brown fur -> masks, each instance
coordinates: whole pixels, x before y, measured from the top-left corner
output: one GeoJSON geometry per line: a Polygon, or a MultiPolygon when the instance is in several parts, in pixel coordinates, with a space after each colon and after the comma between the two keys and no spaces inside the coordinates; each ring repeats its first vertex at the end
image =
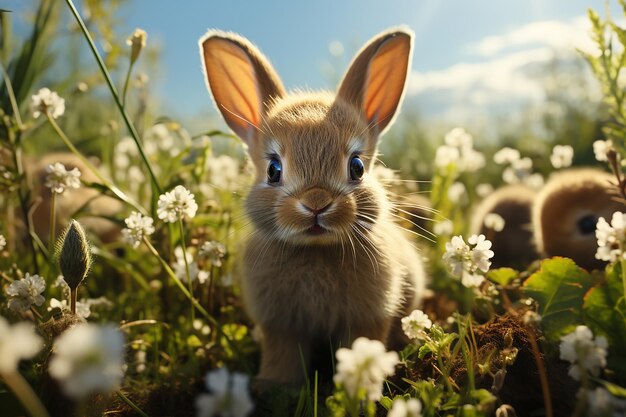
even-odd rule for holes
{"type": "Polygon", "coordinates": [[[513,267],[524,268],[539,257],[534,243],[531,219],[531,211],[536,192],[531,188],[521,185],[513,185],[500,188],[491,194],[480,203],[474,211],[471,228],[472,233],[485,235],[493,244],[494,257],[492,259],[492,267],[513,267]],[[484,225],[485,216],[491,212],[500,215],[505,221],[504,229],[498,232],[489,228],[484,225]]]}
{"type": "Polygon", "coordinates": [[[579,265],[588,269],[602,268],[606,263],[595,258],[597,247],[597,241],[595,235],[595,226],[591,232],[583,233],[579,227],[579,222],[586,216],[592,216],[596,222],[599,217],[603,217],[609,221],[614,211],[624,211],[624,205],[615,200],[615,186],[611,184],[615,177],[595,169],[585,169],[572,169],[554,174],[536,198],[533,208],[533,226],[537,247],[540,253],[546,256],[561,256],[571,258],[579,265]]]}
{"type": "MultiPolygon", "coordinates": [[[[406,76],[410,67],[411,34],[400,29],[379,34],[357,56],[342,82],[336,97],[326,92],[296,92],[286,95],[278,77],[268,62],[251,43],[235,34],[211,31],[199,41],[209,88],[218,108],[228,124],[246,143],[257,170],[256,181],[246,201],[246,209],[255,229],[245,248],[242,291],[247,311],[263,330],[262,360],[259,378],[273,382],[299,384],[307,376],[301,361],[307,366],[316,360],[316,347],[348,345],[357,337],[364,336],[392,343],[400,333],[399,319],[418,305],[424,291],[425,279],[420,257],[393,221],[385,189],[368,173],[376,156],[379,134],[390,124],[402,99],[406,76]],[[280,184],[269,184],[265,175],[270,157],[280,158],[283,170],[280,184]],[[360,181],[350,181],[349,162],[356,153],[363,159],[365,173],[360,181]],[[326,229],[321,235],[307,232],[316,223],[326,229]]],[[[330,362],[332,352],[327,352],[326,361],[330,362]]]]}

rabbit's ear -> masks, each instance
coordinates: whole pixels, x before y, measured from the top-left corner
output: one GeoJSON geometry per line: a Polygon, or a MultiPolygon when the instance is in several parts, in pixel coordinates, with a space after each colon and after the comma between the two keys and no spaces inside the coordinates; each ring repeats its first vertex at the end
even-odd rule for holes
{"type": "Polygon", "coordinates": [[[246,39],[236,34],[217,31],[210,31],[199,40],[201,58],[208,87],[218,108],[228,125],[244,142],[250,146],[258,136],[261,128],[261,121],[267,105],[275,98],[284,96],[285,90],[277,74],[268,61],[255,46],[246,39]]]}
{"type": "Polygon", "coordinates": [[[388,31],[374,37],[356,56],[340,84],[337,96],[355,105],[360,109],[365,119],[375,130],[379,134],[390,124],[402,99],[405,88],[405,82],[410,69],[413,41],[413,33],[408,29],[403,28],[388,31]]]}

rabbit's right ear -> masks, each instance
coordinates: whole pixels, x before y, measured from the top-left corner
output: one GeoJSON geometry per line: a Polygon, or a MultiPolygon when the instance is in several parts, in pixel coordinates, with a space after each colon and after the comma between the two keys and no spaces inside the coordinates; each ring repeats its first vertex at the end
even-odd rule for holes
{"type": "Polygon", "coordinates": [[[273,99],[284,96],[285,90],[277,74],[268,61],[255,46],[246,39],[236,34],[211,30],[199,40],[200,52],[208,87],[218,108],[229,127],[249,146],[256,140],[260,131],[262,117],[267,109],[266,107],[273,99]]]}

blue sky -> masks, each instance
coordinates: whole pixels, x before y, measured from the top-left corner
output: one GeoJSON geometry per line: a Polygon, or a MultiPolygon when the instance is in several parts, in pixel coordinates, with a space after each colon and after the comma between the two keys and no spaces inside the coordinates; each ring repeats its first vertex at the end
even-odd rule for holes
{"type": "MultiPolygon", "coordinates": [[[[416,32],[412,79],[409,94],[417,99],[409,102],[427,115],[434,96],[438,107],[448,117],[472,117],[458,110],[499,99],[540,99],[540,93],[528,78],[520,77],[520,71],[525,65],[550,60],[550,51],[573,51],[587,40],[585,12],[589,6],[603,12],[605,1],[559,0],[478,0],[420,1],[399,0],[386,2],[370,0],[270,1],[226,1],[190,0],[180,1],[150,0],[130,0],[122,13],[126,34],[139,27],[148,31],[148,41],[161,45],[163,66],[155,80],[156,88],[164,105],[163,111],[181,116],[201,114],[213,109],[201,75],[197,39],[210,27],[238,32],[252,40],[269,57],[288,88],[298,87],[329,88],[329,77],[321,70],[332,60],[328,44],[338,40],[345,46],[346,55],[333,61],[343,71],[355,50],[374,34],[391,26],[405,23],[416,32]]],[[[36,4],[34,0],[4,0],[4,6],[19,12],[36,4]]],[[[617,5],[612,3],[613,14],[619,12],[617,5]]]]}

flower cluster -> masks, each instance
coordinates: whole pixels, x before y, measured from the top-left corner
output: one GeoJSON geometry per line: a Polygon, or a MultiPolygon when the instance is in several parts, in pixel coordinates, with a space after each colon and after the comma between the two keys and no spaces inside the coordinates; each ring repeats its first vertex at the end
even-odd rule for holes
{"type": "Polygon", "coordinates": [[[460,182],[454,182],[448,189],[447,195],[449,200],[454,204],[461,204],[467,202],[467,192],[466,188],[464,184],[460,182]]]}
{"type": "Polygon", "coordinates": [[[64,392],[72,398],[80,399],[92,393],[110,393],[119,387],[124,373],[124,338],[119,329],[110,325],[101,326],[89,323],[75,325],[67,330],[54,341],[54,353],[49,365],[49,372],[51,376],[60,381],[64,392]]]}
{"type": "Polygon", "coordinates": [[[500,165],[507,165],[502,174],[503,181],[509,184],[524,184],[532,188],[542,188],[544,181],[540,173],[532,173],[533,164],[531,159],[527,157],[522,158],[518,150],[508,147],[504,147],[494,154],[493,161],[500,165]]]}
{"type": "Polygon", "coordinates": [[[468,243],[473,246],[472,248],[464,241],[462,236],[453,236],[450,242],[446,243],[446,251],[443,256],[443,259],[446,263],[452,275],[461,279],[462,284],[467,287],[477,287],[483,282],[484,278],[476,273],[479,270],[484,273],[488,272],[491,262],[488,260],[494,256],[494,252],[490,250],[492,243],[482,235],[473,235],[468,239],[468,243]]]}
{"type": "Polygon", "coordinates": [[[562,168],[566,168],[571,166],[574,154],[573,146],[567,145],[556,145],[553,149],[550,159],[552,166],[557,169],[562,168]]]}
{"type": "Polygon", "coordinates": [[[226,368],[222,368],[209,372],[205,378],[205,384],[210,393],[206,394],[202,394],[196,397],[195,403],[197,411],[196,417],[210,417],[219,415],[223,416],[242,417],[249,415],[253,409],[254,405],[248,390],[248,382],[249,378],[247,375],[235,372],[231,374],[226,368]]]}
{"type": "Polygon", "coordinates": [[[626,213],[614,212],[610,224],[602,217],[599,218],[596,226],[596,236],[598,247],[595,257],[600,260],[612,262],[616,262],[620,257],[624,256],[623,249],[626,242],[626,213]]]}
{"type": "Polygon", "coordinates": [[[55,119],[64,114],[65,108],[65,101],[63,98],[59,97],[57,93],[47,88],[41,88],[36,95],[32,95],[30,107],[34,118],[38,118],[42,114],[49,113],[51,117],[55,119]]]}
{"type": "Polygon", "coordinates": [[[157,213],[158,217],[166,222],[175,222],[181,220],[186,217],[191,219],[195,216],[198,206],[192,193],[182,185],[178,185],[171,191],[159,196],[157,213]]]}
{"type": "Polygon", "coordinates": [[[499,232],[503,230],[505,226],[505,221],[503,217],[496,213],[489,213],[485,215],[483,222],[484,226],[495,231],[495,232],[499,232]]]}
{"type": "Polygon", "coordinates": [[[571,377],[576,380],[580,380],[582,375],[588,372],[595,376],[599,376],[599,371],[606,366],[606,360],[608,344],[607,339],[602,336],[597,336],[594,341],[593,334],[589,328],[583,325],[576,326],[575,331],[561,338],[560,349],[560,358],[569,361],[572,365],[568,372],[571,377]]]}
{"type": "Polygon", "coordinates": [[[31,275],[27,272],[24,278],[19,280],[13,281],[6,290],[6,292],[9,297],[8,307],[13,311],[19,313],[23,313],[29,310],[33,305],[40,306],[44,303],[45,298],[41,295],[45,289],[46,285],[44,279],[38,275],[31,275]]]}
{"type": "Polygon", "coordinates": [[[603,162],[604,161],[608,161],[608,155],[609,151],[614,151],[613,145],[611,140],[598,140],[593,143],[593,148],[596,160],[603,162]]]}
{"type": "Polygon", "coordinates": [[[122,230],[122,234],[124,241],[131,245],[134,249],[140,245],[144,238],[154,233],[155,229],[153,225],[153,220],[151,217],[145,216],[138,212],[132,212],[129,217],[125,219],[126,228],[122,230]]]}
{"type": "Polygon", "coordinates": [[[386,377],[394,373],[395,365],[400,361],[397,352],[387,352],[382,342],[375,340],[370,340],[364,337],[359,337],[353,343],[351,349],[345,348],[338,349],[336,353],[337,363],[336,372],[333,379],[336,385],[342,387],[351,398],[363,399],[361,390],[365,390],[364,394],[368,400],[373,401],[380,400],[382,393],[382,385],[386,377]]]}
{"type": "Polygon", "coordinates": [[[33,325],[25,322],[18,323],[12,326],[0,315],[0,375],[16,372],[19,361],[23,359],[30,359],[40,351],[43,346],[43,340],[35,333],[35,329],[33,325]]]}
{"type": "Polygon", "coordinates": [[[215,241],[208,241],[203,243],[200,247],[198,252],[199,256],[203,258],[208,259],[211,265],[217,267],[222,267],[222,261],[225,256],[226,252],[226,248],[222,243],[215,241]]]}
{"type": "Polygon", "coordinates": [[[51,192],[57,194],[62,194],[67,189],[72,188],[76,189],[80,187],[80,179],[81,173],[78,168],[74,168],[68,171],[64,165],[58,162],[57,163],[51,164],[46,167],[46,171],[48,174],[45,181],[45,186],[51,189],[51,192]]]}
{"type": "Polygon", "coordinates": [[[473,140],[471,135],[461,128],[455,128],[445,135],[444,142],[446,143],[438,148],[435,157],[435,166],[441,169],[445,169],[451,164],[455,164],[457,168],[460,172],[475,172],[484,167],[485,163],[484,155],[473,148],[473,140]]]}
{"type": "Polygon", "coordinates": [[[399,398],[394,401],[392,407],[386,417],[422,417],[422,405],[420,401],[415,398],[411,398],[405,401],[403,398],[399,398]]]}
{"type": "Polygon", "coordinates": [[[200,269],[192,254],[188,251],[184,252],[181,246],[177,246],[174,251],[176,261],[173,266],[174,272],[179,279],[183,281],[187,281],[187,265],[189,272],[189,277],[192,282],[198,280],[199,284],[204,284],[209,279],[210,275],[208,271],[200,269]]]}
{"type": "Polygon", "coordinates": [[[2,251],[5,247],[7,243],[6,238],[2,235],[0,233],[0,251],[2,251]]]}
{"type": "Polygon", "coordinates": [[[414,310],[410,315],[401,319],[402,329],[406,336],[410,339],[414,339],[421,340],[427,338],[426,330],[432,328],[432,322],[429,318],[423,311],[419,310],[414,310]]]}

